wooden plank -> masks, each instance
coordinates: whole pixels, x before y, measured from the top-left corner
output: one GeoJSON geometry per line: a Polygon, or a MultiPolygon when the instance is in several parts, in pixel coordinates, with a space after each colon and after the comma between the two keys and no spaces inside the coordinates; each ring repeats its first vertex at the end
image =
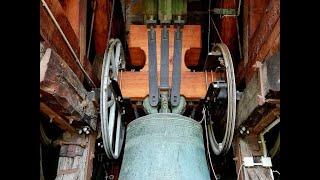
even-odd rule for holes
{"type": "Polygon", "coordinates": [[[95,19],[94,23],[93,34],[95,46],[96,54],[100,56],[103,56],[105,49],[107,45],[108,32],[109,28],[109,23],[110,17],[109,17],[111,10],[112,3],[111,1],[103,0],[97,0],[96,2],[95,15],[95,19]]]}
{"type": "MultiPolygon", "coordinates": [[[[193,48],[201,48],[201,25],[185,25],[183,29],[182,45],[181,58],[182,63],[181,64],[181,71],[190,71],[186,66],[184,61],[185,57],[185,53],[188,49],[193,48]]],[[[148,71],[148,46],[147,29],[146,25],[130,25],[130,28],[128,38],[128,44],[129,48],[132,47],[139,47],[145,52],[146,56],[146,62],[144,66],[140,71],[148,71]]],[[[169,70],[173,71],[172,70],[174,43],[174,28],[171,24],[169,31],[169,70]]],[[[157,59],[157,67],[160,71],[160,57],[161,53],[160,49],[161,39],[161,29],[159,25],[155,28],[156,34],[157,59]]]]}
{"type": "MultiPolygon", "coordinates": [[[[248,118],[252,113],[259,105],[258,101],[258,97],[261,93],[261,84],[258,70],[254,75],[252,79],[247,84],[246,88],[243,93],[239,101],[237,106],[237,110],[236,127],[239,127],[242,123],[248,119],[248,118]]],[[[269,84],[268,83],[268,79],[266,78],[267,76],[265,73],[267,73],[267,66],[263,63],[262,68],[265,75],[264,82],[265,85],[269,84]]],[[[268,92],[268,87],[264,87],[264,92],[268,92]]],[[[264,96],[266,95],[265,93],[264,96]]]]}
{"type": "Polygon", "coordinates": [[[44,114],[48,116],[57,126],[64,130],[71,132],[76,132],[74,127],[71,126],[66,119],[62,118],[61,116],[56,113],[49,107],[44,103],[42,102],[40,102],[40,111],[44,114]]]}
{"type": "Polygon", "coordinates": [[[90,134],[88,138],[88,145],[87,149],[86,162],[84,166],[85,171],[84,173],[84,177],[86,180],[90,180],[92,176],[93,170],[93,162],[95,150],[95,146],[97,135],[95,132],[94,134],[90,134]]]}
{"type": "MultiPolygon", "coordinates": [[[[62,0],[60,1],[66,15],[75,33],[78,38],[80,37],[80,18],[80,5],[79,0],[62,0]]],[[[80,1],[81,3],[81,0],[80,1]]]]}
{"type": "Polygon", "coordinates": [[[249,27],[249,40],[252,38],[255,32],[259,26],[259,25],[267,7],[270,0],[261,0],[257,1],[253,0],[248,0],[248,7],[250,12],[248,13],[250,14],[249,17],[248,25],[249,27]]]}
{"type": "Polygon", "coordinates": [[[248,167],[248,168],[243,166],[243,157],[251,157],[253,156],[258,157],[262,156],[262,152],[258,142],[258,140],[257,136],[251,136],[253,135],[242,138],[238,136],[234,138],[233,145],[234,152],[235,156],[237,173],[239,172],[239,168],[242,168],[240,172],[239,179],[240,180],[256,180],[254,179],[272,180],[271,173],[271,169],[265,167],[257,166],[253,168],[252,167],[248,167]]]}
{"type": "Polygon", "coordinates": [[[275,120],[277,119],[277,118],[280,114],[280,108],[275,108],[272,110],[259,121],[255,127],[253,127],[253,131],[251,131],[255,134],[259,134],[270,124],[275,120]]]}
{"type": "MultiPolygon", "coordinates": [[[[59,55],[49,48],[48,48],[40,63],[40,90],[41,96],[40,100],[45,103],[54,111],[62,117],[69,120],[70,125],[74,120],[78,121],[82,120],[84,117],[88,116],[94,118],[96,111],[92,103],[87,100],[87,92],[80,81],[63,59],[59,55]]],[[[89,124],[93,128],[95,129],[95,121],[91,120],[89,124]]]]}
{"type": "MultiPolygon", "coordinates": [[[[141,101],[149,94],[148,83],[148,72],[144,71],[138,72],[126,72],[120,73],[119,82],[121,90],[123,96],[132,100],[137,100],[141,101]]],[[[205,97],[207,90],[206,80],[204,72],[192,72],[186,71],[181,73],[181,91],[180,89],[181,95],[185,96],[187,100],[199,100],[205,97]]],[[[208,84],[216,80],[218,75],[214,73],[207,73],[207,80],[208,84]]],[[[169,82],[171,85],[171,78],[172,72],[169,72],[169,82]]],[[[158,76],[160,74],[158,71],[158,76]]]]}
{"type": "Polygon", "coordinates": [[[278,19],[276,24],[271,33],[269,37],[266,41],[261,47],[260,51],[259,52],[254,60],[255,61],[262,61],[268,58],[268,54],[269,56],[275,54],[278,50],[279,52],[279,46],[280,28],[280,19],[278,19]]]}
{"type": "MultiPolygon", "coordinates": [[[[275,28],[277,23],[280,18],[280,1],[278,0],[270,0],[270,1],[263,17],[258,27],[253,36],[250,40],[250,44],[249,61],[246,72],[246,82],[248,82],[252,77],[254,73],[254,68],[252,67],[256,62],[257,60],[262,61],[265,59],[257,59],[257,58],[261,52],[261,49],[264,44],[268,41],[268,39],[272,33],[273,29],[275,28]]],[[[267,49],[269,48],[271,47],[267,47],[267,49]]]]}

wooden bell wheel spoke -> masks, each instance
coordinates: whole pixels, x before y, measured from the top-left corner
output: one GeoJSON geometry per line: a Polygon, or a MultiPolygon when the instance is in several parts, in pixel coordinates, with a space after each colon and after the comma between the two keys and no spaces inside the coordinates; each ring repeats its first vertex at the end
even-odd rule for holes
{"type": "Polygon", "coordinates": [[[213,126],[210,122],[208,125],[208,134],[211,147],[213,151],[216,155],[224,154],[227,153],[230,148],[232,143],[235,125],[236,107],[236,90],[234,70],[233,65],[232,58],[230,52],[228,48],[225,44],[221,43],[219,43],[214,45],[213,50],[216,54],[220,54],[222,58],[219,58],[220,64],[224,66],[226,76],[227,90],[227,98],[226,103],[227,101],[226,118],[226,123],[225,130],[222,142],[217,142],[213,129],[213,126]]]}
{"type": "Polygon", "coordinates": [[[118,73],[119,69],[123,63],[122,62],[124,59],[124,55],[121,43],[118,39],[111,39],[105,51],[103,62],[101,78],[100,106],[101,126],[101,130],[104,147],[106,154],[109,159],[118,159],[123,143],[125,129],[123,124],[121,112],[116,100],[117,96],[113,90],[111,83],[112,80],[117,81],[118,79],[118,73]]]}

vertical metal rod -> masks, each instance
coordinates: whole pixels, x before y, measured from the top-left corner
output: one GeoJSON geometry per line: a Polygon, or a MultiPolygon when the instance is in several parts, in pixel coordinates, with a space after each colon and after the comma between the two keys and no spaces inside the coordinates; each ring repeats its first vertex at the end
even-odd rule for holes
{"type": "Polygon", "coordinates": [[[157,74],[157,66],[156,47],[156,33],[153,27],[151,26],[148,30],[148,51],[149,77],[149,102],[151,106],[157,106],[159,99],[158,85],[157,74]]]}
{"type": "Polygon", "coordinates": [[[179,104],[180,100],[180,93],[181,75],[181,59],[182,41],[182,31],[180,26],[178,26],[175,33],[174,42],[174,54],[172,78],[172,85],[171,98],[171,102],[172,106],[176,106],[179,104]]]}

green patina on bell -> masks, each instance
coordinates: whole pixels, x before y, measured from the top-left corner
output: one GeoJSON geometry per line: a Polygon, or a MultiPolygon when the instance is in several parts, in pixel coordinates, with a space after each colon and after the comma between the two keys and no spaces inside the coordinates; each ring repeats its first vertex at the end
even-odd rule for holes
{"type": "Polygon", "coordinates": [[[200,124],[192,119],[178,114],[170,113],[155,113],[137,119],[130,123],[127,128],[126,140],[125,144],[124,155],[119,178],[121,180],[194,180],[209,180],[210,178],[209,171],[206,160],[203,138],[202,128],[200,124]]]}

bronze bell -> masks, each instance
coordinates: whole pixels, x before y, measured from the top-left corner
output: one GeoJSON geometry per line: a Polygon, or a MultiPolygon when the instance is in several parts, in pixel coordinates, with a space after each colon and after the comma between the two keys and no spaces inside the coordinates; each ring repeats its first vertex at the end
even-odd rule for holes
{"type": "Polygon", "coordinates": [[[133,121],[127,126],[126,139],[124,151],[124,155],[120,172],[119,180],[209,180],[210,178],[209,171],[206,160],[203,138],[202,127],[198,122],[190,118],[178,114],[170,113],[156,113],[141,117],[133,121]]]}

